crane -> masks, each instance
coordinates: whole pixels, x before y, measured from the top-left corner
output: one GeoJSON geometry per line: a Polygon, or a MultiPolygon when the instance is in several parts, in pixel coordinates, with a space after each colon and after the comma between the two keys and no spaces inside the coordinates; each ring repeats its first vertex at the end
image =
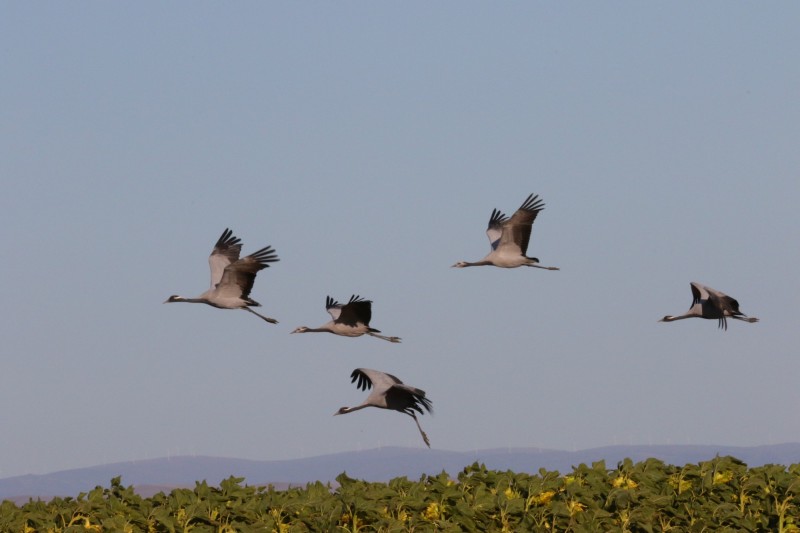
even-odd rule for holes
{"type": "Polygon", "coordinates": [[[693,298],[692,304],[688,311],[682,315],[676,316],[668,315],[663,317],[659,322],[670,322],[693,317],[718,320],[718,327],[727,330],[727,317],[751,323],[759,322],[758,318],[747,316],[739,310],[739,304],[737,300],[719,291],[696,282],[690,282],[693,298]]]}
{"type": "Polygon", "coordinates": [[[340,408],[333,416],[350,413],[368,407],[375,407],[392,410],[407,414],[413,418],[426,445],[430,448],[430,443],[426,434],[422,429],[419,423],[415,412],[421,415],[426,411],[432,414],[432,403],[426,396],[424,391],[404,384],[401,380],[390,374],[375,370],[363,368],[356,368],[351,374],[351,383],[357,383],[357,388],[364,391],[372,389],[366,400],[357,406],[340,408]]]}
{"type": "Polygon", "coordinates": [[[369,323],[371,319],[371,307],[372,301],[364,299],[357,295],[352,295],[347,304],[341,304],[328,295],[326,299],[326,309],[333,319],[318,328],[310,328],[306,326],[299,327],[290,333],[326,332],[349,337],[357,337],[365,334],[394,343],[402,342],[399,337],[380,335],[380,330],[370,327],[369,323]]]}
{"type": "Polygon", "coordinates": [[[234,236],[231,230],[226,228],[216,243],[209,257],[209,264],[211,275],[211,287],[197,298],[188,298],[177,295],[170,296],[164,303],[182,302],[193,303],[202,303],[222,309],[243,309],[272,324],[276,324],[277,320],[261,315],[250,308],[262,305],[249,297],[257,274],[260,270],[269,267],[271,263],[279,261],[276,253],[271,246],[265,247],[243,258],[239,258],[242,244],[240,239],[234,236]]]}
{"type": "Polygon", "coordinates": [[[545,205],[538,195],[530,194],[517,211],[509,218],[498,209],[494,209],[490,217],[486,233],[489,239],[491,247],[490,253],[480,261],[474,262],[461,261],[451,266],[459,268],[474,266],[484,266],[488,265],[505,268],[514,268],[522,266],[526,266],[559,271],[558,267],[540,266],[538,258],[526,256],[533,224],[539,212],[543,210],[545,205]]]}

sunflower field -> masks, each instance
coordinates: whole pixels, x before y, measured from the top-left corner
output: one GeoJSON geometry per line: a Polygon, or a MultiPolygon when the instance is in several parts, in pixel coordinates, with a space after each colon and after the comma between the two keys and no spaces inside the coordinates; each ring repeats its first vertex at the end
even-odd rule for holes
{"type": "Polygon", "coordinates": [[[144,499],[115,477],[108,488],[99,487],[73,498],[56,498],[48,502],[32,500],[20,506],[7,500],[0,504],[0,531],[5,532],[257,532],[416,532],[440,531],[631,532],[800,532],[800,466],[769,465],[751,468],[733,457],[720,457],[694,465],[670,466],[654,458],[637,463],[626,460],[609,469],[602,460],[589,466],[582,464],[565,474],[541,469],[535,474],[488,470],[477,462],[453,477],[445,473],[424,476],[416,481],[401,477],[387,483],[362,481],[341,474],[334,486],[317,482],[286,490],[244,484],[244,479],[231,477],[214,487],[199,481],[193,489],[177,489],[144,499]]]}

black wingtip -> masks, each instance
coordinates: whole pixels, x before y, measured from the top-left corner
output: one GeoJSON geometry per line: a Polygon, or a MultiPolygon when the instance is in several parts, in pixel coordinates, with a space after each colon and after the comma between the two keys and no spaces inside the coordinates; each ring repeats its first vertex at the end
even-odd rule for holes
{"type": "Polygon", "coordinates": [[[539,211],[543,210],[545,205],[543,201],[539,197],[539,196],[532,193],[525,200],[520,208],[521,210],[530,211],[539,211]]]}
{"type": "Polygon", "coordinates": [[[501,225],[508,220],[508,217],[498,209],[493,209],[488,226],[489,227],[496,225],[501,225]]]}
{"type": "Polygon", "coordinates": [[[233,236],[233,232],[230,228],[226,228],[221,235],[215,245],[215,247],[232,247],[237,245],[241,245],[241,240],[237,237],[233,236]]]}
{"type": "Polygon", "coordinates": [[[248,256],[267,267],[271,263],[280,261],[275,250],[271,246],[267,246],[253,253],[248,256]]]}

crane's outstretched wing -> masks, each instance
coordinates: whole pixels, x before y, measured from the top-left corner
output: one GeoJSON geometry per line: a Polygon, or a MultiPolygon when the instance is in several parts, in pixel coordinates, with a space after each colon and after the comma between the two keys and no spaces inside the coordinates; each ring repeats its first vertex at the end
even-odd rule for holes
{"type": "Polygon", "coordinates": [[[693,296],[692,305],[698,304],[702,300],[707,300],[709,296],[709,292],[705,286],[699,283],[695,282],[690,282],[690,286],[692,291],[693,296]]]}
{"type": "Polygon", "coordinates": [[[401,383],[393,385],[386,391],[386,402],[388,406],[398,408],[408,414],[413,414],[413,410],[423,415],[425,411],[432,413],[432,403],[426,396],[425,391],[401,383]]]}
{"type": "Polygon", "coordinates": [[[211,276],[211,290],[221,281],[225,268],[230,264],[238,260],[242,246],[241,240],[233,235],[231,230],[226,228],[216,243],[209,257],[209,264],[211,276]]]}
{"type": "Polygon", "coordinates": [[[338,319],[341,313],[343,305],[328,295],[326,298],[326,310],[331,316],[334,321],[338,319]]]}
{"type": "Polygon", "coordinates": [[[721,312],[726,312],[733,315],[740,314],[739,303],[736,299],[722,292],[709,287],[705,287],[709,295],[708,298],[721,312]]]}
{"type": "Polygon", "coordinates": [[[500,238],[502,234],[503,224],[508,220],[507,216],[497,209],[493,209],[492,215],[491,215],[486,232],[489,239],[492,250],[496,249],[500,241],[500,238]]]}
{"type": "Polygon", "coordinates": [[[385,390],[394,385],[403,384],[400,379],[390,374],[375,370],[364,368],[356,368],[351,374],[351,382],[356,383],[359,390],[365,391],[373,387],[377,390],[385,390]]]}
{"type": "Polygon", "coordinates": [[[219,292],[226,291],[240,290],[241,299],[247,299],[252,289],[257,272],[268,267],[270,263],[279,261],[276,253],[270,245],[226,266],[218,286],[219,292]]]}
{"type": "Polygon", "coordinates": [[[509,220],[503,224],[502,232],[499,245],[504,247],[517,248],[522,256],[526,253],[528,246],[532,229],[532,225],[540,211],[544,209],[544,202],[536,195],[531,194],[509,220]]]}
{"type": "Polygon", "coordinates": [[[368,326],[371,319],[371,301],[364,299],[357,295],[352,295],[348,303],[340,307],[339,316],[334,318],[337,322],[354,327],[360,323],[368,326]]]}

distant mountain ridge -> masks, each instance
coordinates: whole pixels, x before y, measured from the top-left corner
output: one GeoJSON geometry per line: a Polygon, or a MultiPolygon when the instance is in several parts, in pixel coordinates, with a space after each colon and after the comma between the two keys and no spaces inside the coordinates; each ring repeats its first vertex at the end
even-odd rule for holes
{"type": "Polygon", "coordinates": [[[783,444],[747,447],[704,445],[631,445],[609,446],[576,451],[566,451],[532,448],[513,448],[491,449],[462,452],[416,448],[387,447],[288,460],[253,460],[198,456],[186,456],[115,463],[37,475],[25,475],[0,479],[0,498],[26,502],[28,497],[46,500],[56,496],[76,496],[99,485],[107,488],[112,477],[121,476],[123,485],[134,485],[141,495],[147,496],[155,492],[181,486],[192,488],[196,481],[204,480],[213,485],[231,476],[243,477],[248,485],[272,484],[279,488],[316,481],[331,482],[344,471],[351,477],[372,481],[384,481],[403,476],[416,480],[424,474],[437,474],[444,471],[454,477],[465,467],[475,462],[482,463],[491,469],[535,473],[541,468],[563,472],[571,471],[574,465],[605,460],[609,469],[627,457],[637,462],[653,457],[673,465],[693,464],[719,456],[734,456],[752,467],[768,464],[790,465],[800,462],[800,443],[783,444]]]}

